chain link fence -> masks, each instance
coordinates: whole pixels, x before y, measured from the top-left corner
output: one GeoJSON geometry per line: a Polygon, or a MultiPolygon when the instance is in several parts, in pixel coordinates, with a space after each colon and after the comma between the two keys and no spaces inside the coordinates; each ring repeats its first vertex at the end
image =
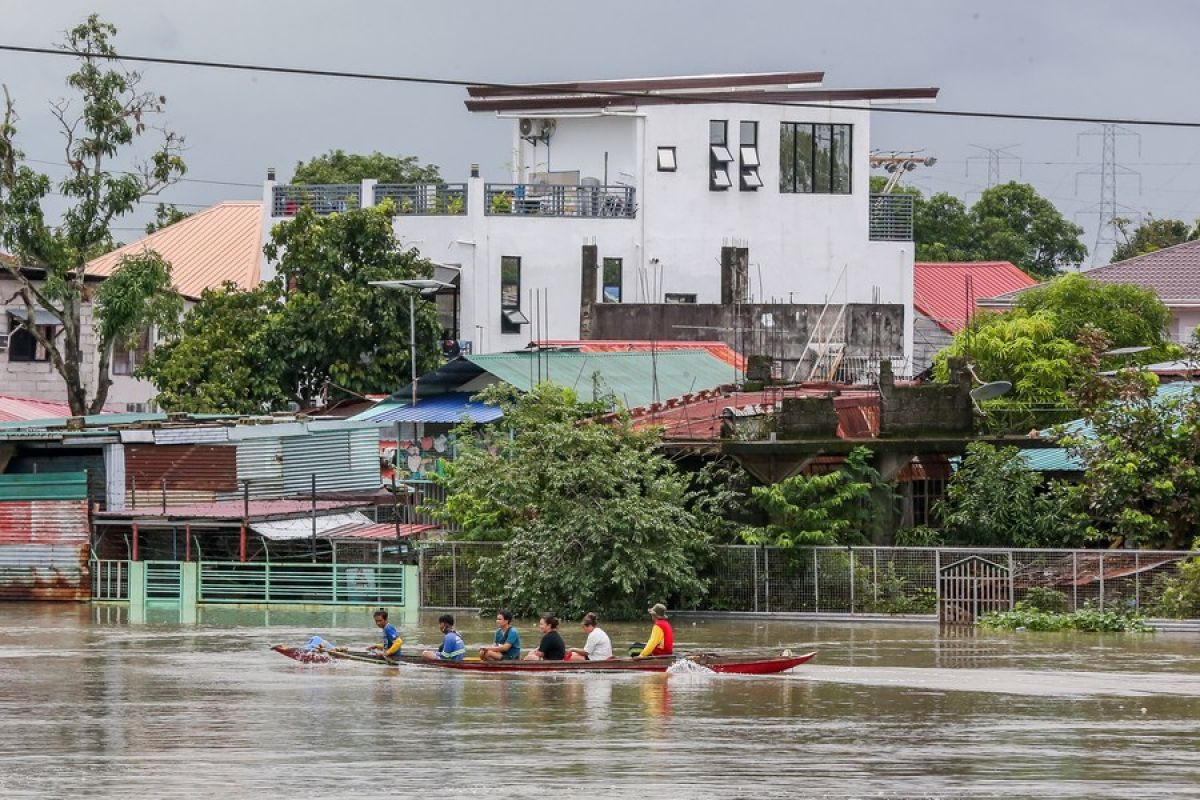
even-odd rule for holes
{"type": "MultiPolygon", "coordinates": [[[[1033,590],[1051,590],[1063,594],[1066,610],[1073,611],[1088,605],[1104,610],[1137,610],[1153,617],[1168,581],[1178,575],[1180,564],[1200,552],[1168,551],[1025,550],[1018,549],[841,547],[781,549],[743,545],[715,546],[711,559],[701,570],[710,587],[698,610],[774,613],[803,612],[936,615],[940,596],[939,575],[966,559],[981,559],[1002,569],[1011,604],[1022,600],[1033,590]]],[[[419,552],[423,607],[480,607],[473,582],[484,559],[501,554],[501,543],[438,542],[425,544],[419,552]]]]}

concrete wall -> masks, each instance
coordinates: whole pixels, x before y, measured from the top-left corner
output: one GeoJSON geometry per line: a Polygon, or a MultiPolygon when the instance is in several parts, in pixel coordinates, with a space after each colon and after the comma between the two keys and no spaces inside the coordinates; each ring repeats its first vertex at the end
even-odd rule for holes
{"type": "MultiPolygon", "coordinates": [[[[766,305],[752,304],[725,306],[714,304],[622,304],[597,304],[593,309],[591,339],[720,340],[746,355],[772,355],[782,364],[785,378],[790,376],[819,320],[824,306],[795,304],[766,305]]],[[[844,318],[847,358],[899,358],[903,356],[904,307],[896,304],[874,306],[853,303],[847,308],[844,318]]],[[[816,339],[832,337],[828,329],[840,309],[831,306],[826,312],[816,339]]]]}
{"type": "MultiPolygon", "coordinates": [[[[10,351],[0,351],[0,393],[26,398],[67,403],[65,383],[50,361],[26,362],[10,361],[10,351]]],[[[124,411],[127,404],[139,403],[146,404],[157,394],[152,384],[127,376],[113,376],[113,384],[110,388],[106,405],[116,410],[124,411]]],[[[97,371],[92,306],[88,303],[81,308],[81,343],[85,381],[90,393],[96,385],[97,371]]],[[[9,310],[25,313],[24,303],[16,294],[19,284],[9,276],[0,274],[0,334],[9,332],[9,310]]]]}
{"type": "Polygon", "coordinates": [[[952,363],[949,383],[908,386],[894,386],[890,364],[885,364],[879,381],[880,395],[880,437],[918,437],[933,434],[962,434],[971,432],[973,408],[969,394],[971,387],[970,376],[958,365],[952,363]]]}
{"type": "Polygon", "coordinates": [[[1172,318],[1168,334],[1178,341],[1186,342],[1191,340],[1193,333],[1200,324],[1200,308],[1178,307],[1171,307],[1172,318]]]}

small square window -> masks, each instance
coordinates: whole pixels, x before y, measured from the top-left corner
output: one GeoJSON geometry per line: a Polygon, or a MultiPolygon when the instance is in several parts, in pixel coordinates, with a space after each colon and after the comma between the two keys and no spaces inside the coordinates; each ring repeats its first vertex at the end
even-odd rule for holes
{"type": "Polygon", "coordinates": [[[659,172],[673,172],[677,170],[676,152],[676,148],[672,146],[670,147],[659,147],[657,150],[657,167],[659,172]]]}
{"type": "Polygon", "coordinates": [[[713,159],[717,162],[722,163],[728,163],[734,160],[727,146],[712,146],[711,149],[713,159]]]}
{"type": "Polygon", "coordinates": [[[741,176],[741,184],[743,189],[756,189],[762,187],[763,183],[758,173],[757,169],[749,168],[742,171],[741,176]]]}
{"type": "Polygon", "coordinates": [[[758,167],[760,164],[756,146],[744,145],[740,149],[741,161],[743,167],[758,167]]]}
{"type": "Polygon", "coordinates": [[[716,169],[712,171],[711,182],[713,187],[718,188],[728,188],[731,186],[731,182],[727,172],[723,169],[716,169]]]}

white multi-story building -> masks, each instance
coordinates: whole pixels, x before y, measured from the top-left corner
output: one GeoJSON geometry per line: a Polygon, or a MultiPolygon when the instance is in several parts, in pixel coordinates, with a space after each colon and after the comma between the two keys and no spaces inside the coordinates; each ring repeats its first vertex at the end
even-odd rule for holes
{"type": "MultiPolygon", "coordinates": [[[[397,234],[439,265],[438,276],[455,287],[440,298],[446,326],[478,353],[517,349],[535,338],[576,339],[588,335],[593,310],[606,304],[786,304],[791,307],[868,304],[898,308],[889,355],[911,357],[913,346],[913,256],[910,197],[871,194],[869,187],[870,109],[873,104],[933,100],[934,88],[829,90],[821,87],[822,72],[703,76],[534,85],[515,88],[471,87],[466,109],[512,120],[511,182],[489,184],[474,174],[466,182],[429,185],[286,186],[266,183],[264,225],[280,221],[304,203],[323,212],[393,200],[397,234]]],[[[690,338],[722,338],[709,331],[690,331],[690,338]]]]}

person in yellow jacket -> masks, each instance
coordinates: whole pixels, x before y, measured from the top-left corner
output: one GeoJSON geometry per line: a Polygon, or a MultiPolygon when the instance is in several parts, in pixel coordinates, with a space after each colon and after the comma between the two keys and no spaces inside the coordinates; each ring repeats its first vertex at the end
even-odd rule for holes
{"type": "Polygon", "coordinates": [[[655,623],[651,630],[649,639],[637,655],[639,657],[673,655],[673,631],[667,617],[667,610],[664,604],[658,603],[647,609],[655,623]]]}

